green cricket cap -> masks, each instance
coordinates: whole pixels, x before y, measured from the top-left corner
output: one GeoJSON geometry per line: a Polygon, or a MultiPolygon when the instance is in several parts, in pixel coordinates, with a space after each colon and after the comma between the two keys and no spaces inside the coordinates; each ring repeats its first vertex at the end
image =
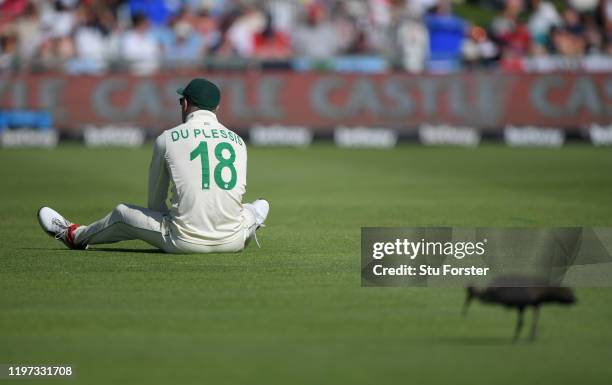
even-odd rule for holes
{"type": "Polygon", "coordinates": [[[212,111],[216,109],[220,102],[221,96],[220,89],[213,83],[203,78],[197,78],[190,81],[186,87],[177,89],[178,94],[187,98],[194,105],[202,109],[212,111]]]}

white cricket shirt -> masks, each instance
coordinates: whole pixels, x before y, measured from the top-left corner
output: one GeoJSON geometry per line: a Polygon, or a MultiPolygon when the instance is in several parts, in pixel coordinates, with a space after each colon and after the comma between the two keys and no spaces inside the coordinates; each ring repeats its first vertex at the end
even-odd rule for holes
{"type": "Polygon", "coordinates": [[[154,210],[169,213],[170,236],[174,239],[201,245],[218,245],[235,241],[239,237],[244,237],[242,198],[246,190],[247,152],[245,143],[239,136],[219,123],[214,112],[199,110],[190,114],[185,123],[163,132],[156,141],[149,173],[149,187],[148,208],[154,210]],[[169,184],[172,188],[171,207],[168,211],[166,201],[169,184]]]}

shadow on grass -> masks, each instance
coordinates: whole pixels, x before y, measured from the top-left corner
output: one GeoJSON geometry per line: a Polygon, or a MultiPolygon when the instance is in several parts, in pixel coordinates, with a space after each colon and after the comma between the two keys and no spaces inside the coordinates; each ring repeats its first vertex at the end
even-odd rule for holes
{"type": "MultiPolygon", "coordinates": [[[[86,250],[76,250],[83,252],[104,252],[127,253],[133,253],[156,254],[160,254],[165,252],[159,249],[149,249],[127,248],[90,248],[86,250]]],[[[56,248],[18,248],[21,250],[55,251],[59,251],[61,250],[69,252],[73,252],[75,251],[62,247],[56,248]]]]}
{"type": "Polygon", "coordinates": [[[103,252],[126,253],[135,253],[156,254],[160,254],[164,253],[162,250],[158,249],[148,249],[128,248],[90,248],[86,251],[99,252],[103,252]]]}
{"type": "Polygon", "coordinates": [[[446,345],[469,346],[506,346],[517,345],[513,341],[511,337],[497,337],[475,336],[471,337],[463,336],[449,336],[445,337],[441,337],[435,338],[436,342],[446,345]]]}

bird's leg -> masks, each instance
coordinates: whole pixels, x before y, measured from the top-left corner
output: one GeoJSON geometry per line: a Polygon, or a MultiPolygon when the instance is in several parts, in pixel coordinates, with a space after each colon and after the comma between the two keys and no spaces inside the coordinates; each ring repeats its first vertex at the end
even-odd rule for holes
{"type": "Polygon", "coordinates": [[[523,307],[519,307],[518,310],[518,316],[516,328],[514,337],[514,341],[517,341],[519,337],[521,329],[522,329],[523,325],[523,321],[524,309],[523,307]]]}
{"type": "Polygon", "coordinates": [[[537,324],[539,315],[539,307],[537,306],[535,306],[533,311],[533,315],[532,326],[530,336],[530,341],[531,341],[535,340],[537,328],[537,324]]]}

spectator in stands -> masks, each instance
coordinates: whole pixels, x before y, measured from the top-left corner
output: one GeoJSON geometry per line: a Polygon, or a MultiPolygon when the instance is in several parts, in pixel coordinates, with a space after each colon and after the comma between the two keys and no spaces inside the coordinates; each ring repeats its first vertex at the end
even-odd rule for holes
{"type": "Polygon", "coordinates": [[[443,71],[455,70],[459,67],[462,55],[462,47],[465,37],[468,32],[468,24],[461,18],[452,14],[451,2],[447,0],[441,0],[431,13],[425,17],[425,24],[427,28],[429,36],[429,68],[436,71],[440,70],[443,71]]]}
{"type": "Polygon", "coordinates": [[[38,52],[43,41],[43,31],[38,9],[33,3],[29,3],[22,14],[17,20],[15,24],[18,42],[18,53],[20,61],[20,65],[23,67],[28,67],[31,62],[35,59],[38,52]]]}
{"type": "Polygon", "coordinates": [[[126,61],[131,71],[137,75],[148,75],[154,73],[160,67],[161,53],[160,44],[151,30],[149,22],[145,15],[141,14],[135,14],[132,18],[132,28],[125,32],[121,38],[120,47],[120,52],[122,60],[126,61]]]}
{"type": "Polygon", "coordinates": [[[463,58],[465,68],[473,69],[477,68],[490,67],[496,62],[499,56],[499,52],[496,45],[490,40],[486,30],[483,27],[473,26],[470,29],[469,37],[465,40],[462,48],[463,58]]]}
{"type": "Polygon", "coordinates": [[[75,1],[69,0],[55,0],[53,4],[54,5],[46,4],[41,13],[41,24],[46,36],[53,38],[67,37],[71,34],[76,22],[75,11],[75,1]]]}
{"type": "Polygon", "coordinates": [[[40,19],[43,32],[43,38],[38,56],[39,61],[48,68],[58,67],[63,65],[67,60],[74,56],[74,46],[71,34],[75,26],[74,1],[66,0],[56,0],[53,5],[43,8],[40,19]]]}
{"type": "Polygon", "coordinates": [[[364,31],[358,27],[358,21],[349,11],[346,1],[337,1],[331,9],[331,23],[336,32],[336,38],[338,41],[339,49],[342,54],[363,54],[368,51],[367,40],[364,31]]]}
{"type": "Polygon", "coordinates": [[[418,2],[409,2],[405,8],[397,8],[402,17],[398,24],[396,34],[397,43],[401,57],[400,58],[403,67],[406,71],[415,73],[422,72],[425,68],[429,54],[429,36],[427,28],[423,22],[422,17],[425,11],[422,3],[418,2]]]}
{"type": "Polygon", "coordinates": [[[168,22],[171,17],[179,11],[180,1],[154,0],[128,0],[129,10],[132,15],[136,15],[137,14],[145,16],[149,21],[155,25],[162,25],[168,22]]]}
{"type": "Polygon", "coordinates": [[[17,34],[12,25],[8,25],[0,29],[0,73],[14,70],[18,64],[18,47],[17,34]]]}
{"type": "Polygon", "coordinates": [[[186,21],[178,21],[173,28],[169,40],[165,41],[164,48],[164,60],[167,64],[183,66],[190,65],[196,65],[202,61],[206,53],[206,49],[204,37],[198,32],[186,21]]]}
{"type": "Polygon", "coordinates": [[[528,23],[528,29],[534,45],[533,47],[535,54],[546,54],[546,47],[550,44],[549,40],[550,32],[553,27],[559,27],[562,23],[561,17],[552,2],[543,0],[531,0],[529,4],[530,6],[531,12],[528,23]]]}
{"type": "Polygon", "coordinates": [[[61,69],[68,60],[74,56],[74,49],[73,40],[68,36],[53,36],[43,40],[40,47],[40,51],[37,58],[38,60],[36,64],[41,65],[48,69],[61,69]]]}
{"type": "Polygon", "coordinates": [[[74,32],[75,57],[68,63],[67,68],[68,72],[75,74],[101,74],[107,70],[109,62],[112,58],[112,39],[111,35],[115,22],[113,14],[107,8],[95,8],[82,6],[78,9],[77,16],[77,25],[74,32]]]}
{"type": "Polygon", "coordinates": [[[16,17],[23,14],[29,6],[29,0],[5,0],[0,2],[0,26],[11,21],[16,17]]]}
{"type": "Polygon", "coordinates": [[[254,35],[264,29],[266,20],[263,11],[259,8],[253,5],[245,5],[240,7],[238,16],[227,32],[227,37],[240,57],[252,57],[254,50],[254,35]]]}
{"type": "Polygon", "coordinates": [[[367,28],[367,34],[368,46],[377,52],[382,53],[388,53],[388,49],[394,49],[393,44],[393,39],[397,37],[393,35],[392,20],[393,11],[392,7],[393,3],[387,0],[367,0],[367,23],[364,23],[365,28],[367,28]]]}
{"type": "Polygon", "coordinates": [[[192,24],[195,33],[198,33],[203,39],[206,52],[209,53],[213,48],[219,44],[221,36],[219,29],[219,24],[217,19],[211,16],[210,12],[206,9],[201,9],[193,15],[192,24]]]}
{"type": "Polygon", "coordinates": [[[325,8],[317,3],[312,3],[307,10],[306,21],[296,28],[293,37],[293,43],[296,54],[305,57],[313,59],[328,59],[335,56],[341,52],[341,45],[333,25],[329,22],[325,8]]]}
{"type": "Polygon", "coordinates": [[[220,18],[218,32],[218,38],[216,42],[211,45],[211,50],[215,57],[226,59],[237,57],[239,54],[230,37],[229,31],[235,21],[239,16],[239,12],[235,10],[226,14],[225,14],[220,18]]]}
{"type": "Polygon", "coordinates": [[[570,8],[566,8],[563,13],[563,21],[565,29],[570,33],[577,37],[583,38],[585,32],[585,28],[580,14],[574,9],[570,8]]]}
{"type": "Polygon", "coordinates": [[[596,14],[596,20],[598,25],[601,29],[602,33],[603,42],[605,46],[604,53],[608,55],[612,55],[612,0],[600,0],[599,6],[597,7],[596,14]]]}
{"type": "Polygon", "coordinates": [[[586,51],[587,43],[584,25],[582,24],[580,15],[576,10],[569,8],[563,12],[563,25],[560,27],[553,30],[551,34],[552,50],[556,54],[575,57],[583,55],[586,51]]]}
{"type": "Polygon", "coordinates": [[[272,17],[270,13],[266,13],[266,21],[264,29],[254,35],[253,48],[253,56],[265,60],[286,60],[291,56],[292,51],[289,37],[284,33],[275,29],[272,17]]]}
{"type": "Polygon", "coordinates": [[[491,26],[492,36],[494,40],[501,49],[502,63],[502,67],[509,70],[522,70],[523,66],[522,59],[531,53],[531,38],[526,25],[519,20],[519,16],[524,7],[523,0],[506,0],[503,12],[494,19],[491,26]]]}
{"type": "Polygon", "coordinates": [[[601,54],[605,52],[605,46],[604,37],[602,33],[602,28],[598,25],[596,20],[593,14],[586,14],[584,17],[584,21],[585,31],[584,35],[586,42],[586,54],[601,54]]]}

